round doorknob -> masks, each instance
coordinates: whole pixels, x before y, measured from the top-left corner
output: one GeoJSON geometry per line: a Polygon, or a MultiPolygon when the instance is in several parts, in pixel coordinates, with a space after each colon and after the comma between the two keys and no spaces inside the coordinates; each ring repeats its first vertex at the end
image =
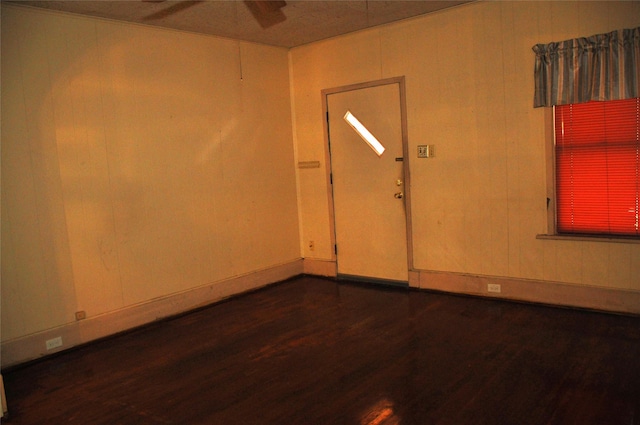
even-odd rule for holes
{"type": "Polygon", "coordinates": [[[403,197],[403,192],[398,192],[394,194],[394,197],[398,199],[402,199],[403,197]]]}

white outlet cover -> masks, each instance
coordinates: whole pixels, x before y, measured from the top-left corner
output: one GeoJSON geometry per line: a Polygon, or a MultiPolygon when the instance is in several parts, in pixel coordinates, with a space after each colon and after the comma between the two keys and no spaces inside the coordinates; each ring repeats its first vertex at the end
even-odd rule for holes
{"type": "Polygon", "coordinates": [[[487,291],[493,293],[500,293],[501,291],[501,285],[499,284],[488,284],[487,287],[487,291]]]}
{"type": "Polygon", "coordinates": [[[63,346],[62,337],[57,337],[46,341],[46,350],[50,350],[63,346]]]}

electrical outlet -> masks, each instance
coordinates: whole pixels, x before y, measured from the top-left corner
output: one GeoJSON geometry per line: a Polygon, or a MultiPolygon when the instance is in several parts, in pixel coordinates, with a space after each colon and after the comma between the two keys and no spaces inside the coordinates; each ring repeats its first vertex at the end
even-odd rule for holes
{"type": "Polygon", "coordinates": [[[51,350],[63,346],[62,337],[60,336],[46,341],[46,348],[47,350],[51,350]]]}
{"type": "Polygon", "coordinates": [[[308,246],[310,251],[314,251],[315,247],[315,245],[314,241],[309,241],[309,242],[308,246]]]}
{"type": "Polygon", "coordinates": [[[487,287],[487,291],[491,293],[501,293],[501,285],[499,284],[488,284],[487,287]]]}
{"type": "Polygon", "coordinates": [[[79,311],[75,313],[75,318],[77,321],[86,319],[86,312],[84,311],[79,311]]]}

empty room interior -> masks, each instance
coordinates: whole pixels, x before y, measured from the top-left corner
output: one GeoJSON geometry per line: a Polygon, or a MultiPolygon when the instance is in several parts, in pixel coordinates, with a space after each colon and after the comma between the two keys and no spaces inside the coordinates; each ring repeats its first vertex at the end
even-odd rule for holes
{"type": "Polygon", "coordinates": [[[50,2],[1,1],[1,348],[3,423],[400,424],[640,424],[640,48],[640,1],[285,1],[204,1],[50,2]],[[587,142],[593,163],[606,163],[606,172],[576,172],[582,154],[567,130],[580,120],[582,134],[595,134],[595,118],[573,118],[591,105],[605,105],[611,142],[587,142]],[[601,73],[583,72],[581,59],[569,60],[575,68],[554,70],[555,58],[595,38],[593,52],[609,41],[629,53],[601,73]]]}

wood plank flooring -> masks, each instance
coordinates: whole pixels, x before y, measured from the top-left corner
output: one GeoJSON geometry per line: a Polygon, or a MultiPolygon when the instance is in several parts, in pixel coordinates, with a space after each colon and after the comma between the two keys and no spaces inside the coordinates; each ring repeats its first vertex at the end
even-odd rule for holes
{"type": "Polygon", "coordinates": [[[627,425],[640,424],[640,317],[621,316],[401,289],[345,283],[319,278],[301,277],[218,304],[24,366],[3,371],[9,406],[8,424],[348,424],[366,425],[401,424],[500,424],[627,425]]]}

